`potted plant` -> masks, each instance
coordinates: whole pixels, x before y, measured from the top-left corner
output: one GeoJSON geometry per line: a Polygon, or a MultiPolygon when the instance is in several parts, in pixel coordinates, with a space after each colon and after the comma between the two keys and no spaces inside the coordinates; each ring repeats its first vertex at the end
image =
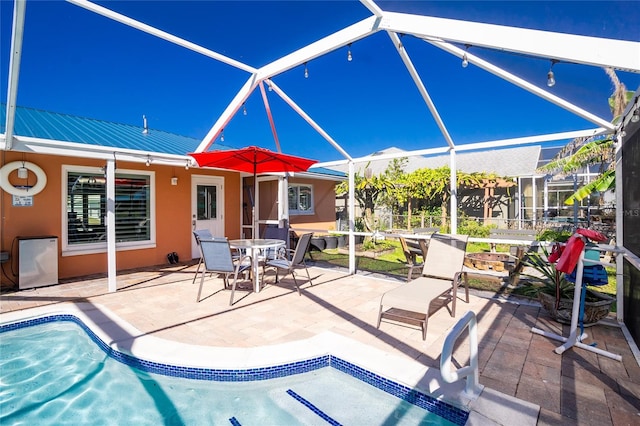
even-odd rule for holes
{"type": "Polygon", "coordinates": [[[338,236],[334,234],[330,234],[333,229],[333,227],[329,227],[329,233],[328,235],[324,235],[323,237],[325,241],[325,248],[328,249],[336,249],[338,246],[338,236]]]}
{"type": "Polygon", "coordinates": [[[338,237],[335,235],[325,235],[323,237],[325,241],[325,248],[328,249],[336,249],[338,246],[338,237]]]}
{"type": "MultiPolygon", "coordinates": [[[[567,280],[566,274],[557,270],[555,264],[548,261],[548,250],[543,245],[542,252],[529,253],[523,262],[524,266],[530,268],[532,273],[522,273],[533,282],[524,294],[538,298],[542,306],[556,321],[566,324],[571,323],[573,309],[574,283],[567,280]]],[[[583,322],[584,326],[593,325],[607,316],[615,299],[603,293],[587,288],[586,292],[583,322]]]]}
{"type": "MultiPolygon", "coordinates": [[[[355,219],[354,226],[354,231],[357,232],[366,232],[366,230],[364,222],[364,218],[360,217],[355,219]]],[[[358,244],[362,244],[364,240],[364,236],[362,235],[356,235],[355,238],[355,243],[358,244]]]]}
{"type": "Polygon", "coordinates": [[[326,241],[323,236],[315,236],[311,238],[310,243],[310,249],[315,249],[319,251],[321,251],[325,250],[326,246],[326,241]]]}

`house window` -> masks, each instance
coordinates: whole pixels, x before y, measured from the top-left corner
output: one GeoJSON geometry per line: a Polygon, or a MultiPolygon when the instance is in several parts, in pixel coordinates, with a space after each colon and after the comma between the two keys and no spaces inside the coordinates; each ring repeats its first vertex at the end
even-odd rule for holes
{"type": "MultiPolygon", "coordinates": [[[[63,229],[67,230],[63,249],[73,251],[102,250],[106,248],[106,216],[107,212],[106,179],[101,169],[91,168],[66,168],[64,175],[66,179],[65,187],[66,191],[65,196],[66,213],[63,217],[64,224],[63,229]]],[[[141,173],[133,171],[116,172],[115,181],[115,227],[116,243],[118,247],[144,245],[152,243],[155,236],[152,225],[152,212],[153,174],[141,173]]]]}
{"type": "Polygon", "coordinates": [[[294,184],[290,184],[288,190],[288,194],[289,214],[314,214],[313,193],[313,187],[310,185],[294,184]]]}

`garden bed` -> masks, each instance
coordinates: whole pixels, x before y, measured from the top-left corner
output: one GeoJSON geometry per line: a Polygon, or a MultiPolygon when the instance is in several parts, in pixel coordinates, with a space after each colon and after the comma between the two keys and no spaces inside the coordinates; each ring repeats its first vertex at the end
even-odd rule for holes
{"type": "MultiPolygon", "coordinates": [[[[364,250],[362,244],[358,244],[355,248],[355,255],[358,256],[371,258],[376,259],[384,255],[394,253],[395,248],[383,248],[371,250],[364,250]]],[[[338,248],[338,253],[343,254],[349,254],[349,250],[348,246],[343,248],[338,248]]]]}

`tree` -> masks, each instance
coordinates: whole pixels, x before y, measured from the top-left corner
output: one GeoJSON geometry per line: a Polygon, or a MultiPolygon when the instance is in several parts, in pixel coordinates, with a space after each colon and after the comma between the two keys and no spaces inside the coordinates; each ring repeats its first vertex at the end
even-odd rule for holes
{"type": "MultiPolygon", "coordinates": [[[[448,212],[448,204],[451,197],[451,193],[450,176],[451,172],[449,166],[444,166],[436,169],[431,169],[425,168],[416,170],[406,176],[402,183],[407,190],[407,198],[410,211],[410,204],[412,199],[422,199],[440,200],[442,224],[446,223],[446,219],[448,212]]],[[[457,171],[457,177],[456,188],[466,187],[470,188],[479,186],[488,175],[484,173],[466,173],[461,171],[457,171]]]]}
{"type": "Polygon", "coordinates": [[[401,187],[400,183],[402,180],[405,173],[404,169],[408,161],[408,157],[404,157],[400,158],[396,158],[391,161],[383,173],[383,174],[386,179],[394,184],[388,191],[382,194],[379,199],[380,204],[386,206],[394,214],[398,214],[402,211],[402,206],[405,200],[404,193],[404,188],[401,187]]]}
{"type": "MultiPolygon", "coordinates": [[[[599,165],[599,176],[594,180],[580,188],[566,200],[565,204],[573,204],[576,200],[580,201],[596,191],[603,192],[615,188],[615,146],[612,137],[605,137],[589,138],[585,137],[572,140],[546,165],[537,169],[541,172],[554,173],[559,176],[565,176],[591,165],[599,165]]],[[[618,123],[622,116],[628,103],[633,99],[634,92],[627,90],[625,85],[620,81],[613,68],[604,68],[614,86],[614,90],[608,101],[613,117],[612,123],[618,123]]]]}
{"type": "MultiPolygon", "coordinates": [[[[363,175],[357,173],[354,177],[354,195],[360,207],[363,211],[363,216],[365,228],[368,232],[373,232],[375,228],[373,220],[373,215],[376,206],[379,202],[382,196],[386,195],[394,186],[393,182],[388,179],[385,175],[375,176],[367,164],[363,175]]],[[[336,195],[342,195],[347,194],[349,190],[348,182],[343,180],[336,188],[336,195]]]]}

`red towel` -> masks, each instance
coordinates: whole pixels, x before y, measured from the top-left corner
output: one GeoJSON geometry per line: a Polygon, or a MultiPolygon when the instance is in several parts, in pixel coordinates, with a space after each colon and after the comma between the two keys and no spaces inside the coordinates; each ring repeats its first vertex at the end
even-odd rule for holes
{"type": "Polygon", "coordinates": [[[581,236],[577,234],[573,234],[569,239],[557,263],[556,268],[559,272],[571,273],[575,269],[581,253],[585,246],[585,242],[581,236]]]}

